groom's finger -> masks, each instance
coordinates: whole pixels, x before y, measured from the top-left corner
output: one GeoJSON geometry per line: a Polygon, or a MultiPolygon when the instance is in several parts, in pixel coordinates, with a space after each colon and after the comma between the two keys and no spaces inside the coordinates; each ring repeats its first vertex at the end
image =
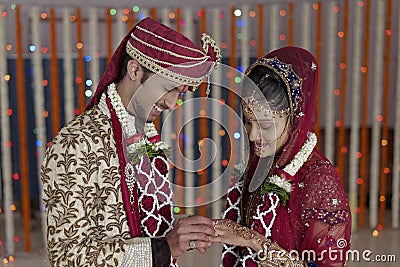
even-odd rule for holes
{"type": "MultiPolygon", "coordinates": [[[[215,231],[213,227],[213,226],[210,226],[209,221],[204,219],[208,219],[207,218],[196,216],[192,216],[190,217],[184,218],[178,221],[177,225],[175,226],[179,228],[179,233],[181,234],[196,233],[202,233],[206,235],[215,235],[215,231]],[[193,218],[196,217],[198,218],[193,218]]],[[[213,225],[213,221],[211,219],[211,224],[213,225]]]]}
{"type": "Polygon", "coordinates": [[[198,249],[200,252],[200,249],[204,249],[205,250],[209,248],[212,244],[213,243],[207,240],[208,241],[200,241],[196,240],[195,242],[196,246],[195,245],[196,249],[198,249]]]}
{"type": "Polygon", "coordinates": [[[184,220],[188,223],[191,224],[199,224],[206,225],[212,227],[214,227],[214,223],[215,224],[213,220],[205,217],[194,215],[195,216],[190,216],[183,219],[184,220]]]}

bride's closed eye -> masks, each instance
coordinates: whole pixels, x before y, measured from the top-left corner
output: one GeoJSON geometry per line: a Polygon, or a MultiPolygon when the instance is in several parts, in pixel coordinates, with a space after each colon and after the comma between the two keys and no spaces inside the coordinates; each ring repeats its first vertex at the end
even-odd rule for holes
{"type": "Polygon", "coordinates": [[[274,126],[274,124],[269,122],[263,122],[259,123],[261,129],[266,130],[267,130],[274,126]]]}

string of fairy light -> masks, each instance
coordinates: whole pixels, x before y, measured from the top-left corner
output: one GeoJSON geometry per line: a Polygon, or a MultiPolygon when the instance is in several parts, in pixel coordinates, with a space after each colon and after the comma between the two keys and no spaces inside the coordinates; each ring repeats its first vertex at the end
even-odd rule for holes
{"type": "MultiPolygon", "coordinates": [[[[55,134],[61,126],[57,121],[68,121],[83,111],[85,102],[92,96],[99,79],[100,60],[108,58],[123,34],[138,21],[150,15],[189,36],[201,23],[212,37],[215,31],[217,41],[225,58],[245,56],[239,60],[231,61],[237,70],[244,71],[250,63],[249,57],[259,57],[269,50],[288,44],[300,45],[314,52],[320,64],[320,88],[326,88],[324,94],[319,91],[319,100],[324,100],[329,111],[319,109],[319,114],[325,114],[317,123],[316,129],[321,148],[335,164],[344,184],[348,186],[350,205],[353,215],[353,228],[364,228],[367,221],[375,237],[385,227],[385,214],[390,193],[392,206],[392,227],[399,227],[399,182],[400,162],[395,152],[400,151],[399,136],[389,134],[393,124],[395,133],[400,133],[398,120],[400,111],[396,109],[394,119],[389,115],[390,98],[395,92],[397,99],[400,94],[400,86],[390,82],[391,67],[400,68],[391,52],[400,50],[394,45],[400,42],[392,37],[399,36],[399,25],[394,25],[394,16],[400,14],[391,0],[375,2],[370,0],[351,1],[346,0],[339,3],[335,1],[305,2],[292,2],[197,9],[193,8],[144,8],[139,6],[83,9],[70,7],[51,8],[38,6],[28,15],[37,19],[38,23],[22,24],[25,28],[38,24],[50,31],[51,24],[61,20],[63,31],[53,31],[55,38],[74,40],[64,47],[63,53],[59,53],[58,42],[42,42],[29,38],[18,44],[4,33],[0,35],[0,59],[15,59],[18,45],[22,45],[24,59],[37,57],[36,62],[53,57],[54,62],[64,58],[63,70],[66,80],[58,83],[66,89],[63,96],[65,103],[64,110],[65,118],[56,118],[55,110],[62,108],[43,103],[35,112],[36,117],[41,116],[44,125],[51,120],[54,128],[36,127],[30,132],[18,134],[24,136],[33,135],[37,138],[35,144],[37,148],[30,157],[41,159],[49,138],[55,134]],[[97,31],[106,31],[105,48],[100,49],[97,31]],[[95,26],[88,35],[82,33],[83,25],[88,22],[95,26]],[[306,15],[298,24],[294,15],[299,10],[306,15]],[[373,72],[372,64],[378,62],[383,70],[373,72]],[[384,55],[381,62],[371,55],[374,48],[376,54],[384,55]],[[334,79],[329,80],[326,75],[328,71],[336,74],[334,79]],[[74,61],[81,64],[78,72],[73,69],[74,61]],[[371,88],[377,86],[383,88],[380,95],[371,88]],[[391,193],[386,188],[390,181],[394,184],[391,193]],[[326,46],[333,48],[328,55],[324,55],[326,46]],[[376,101],[371,108],[368,104],[371,97],[376,101]],[[299,39],[295,35],[300,29],[303,33],[299,39]],[[79,31],[81,36],[67,36],[79,31]],[[375,159],[375,164],[370,164],[370,155],[375,159]],[[371,33],[372,22],[377,25],[371,33]],[[373,19],[378,12],[384,15],[373,19]],[[371,126],[374,138],[369,137],[371,126]],[[113,26],[118,28],[118,34],[113,31],[113,26]],[[389,150],[395,151],[390,159],[389,150]],[[354,15],[354,22],[348,19],[354,15]]],[[[5,68],[1,68],[2,107],[2,125],[7,125],[13,117],[22,115],[5,102],[8,84],[16,79],[17,74],[8,72],[6,63],[5,68]]],[[[14,227],[5,225],[8,236],[0,236],[0,251],[4,265],[14,260],[14,247],[10,242],[30,241],[14,232],[14,227]]],[[[36,64],[28,74],[34,78],[33,86],[44,102],[44,94],[50,91],[56,74],[38,76],[41,68],[36,64]]],[[[15,27],[15,13],[18,8],[25,13],[34,7],[26,5],[7,4],[0,6],[0,18],[6,34],[7,27],[15,27]]],[[[6,195],[4,184],[17,183],[26,179],[15,163],[2,163],[3,191],[0,195],[6,195]]],[[[0,216],[7,217],[9,223],[14,213],[21,210],[12,194],[6,197],[12,202],[6,204],[6,198],[1,198],[0,216]]],[[[11,136],[7,138],[6,131],[16,131],[8,127],[2,127],[2,158],[13,158],[14,148],[11,136]]],[[[213,138],[224,138],[227,134],[226,129],[212,128],[213,138]]],[[[223,74],[234,84],[239,85],[242,80],[241,76],[230,73],[223,74]]],[[[229,158],[219,157],[219,167],[212,170],[212,176],[228,164],[229,158]]],[[[213,97],[219,99],[222,105],[232,104],[229,98],[213,92],[213,97]]],[[[179,181],[185,185],[195,185],[194,178],[188,174],[188,179],[179,181]]],[[[195,210],[176,206],[173,211],[178,214],[195,210]]],[[[242,141],[242,132],[235,130],[233,136],[237,142],[242,141]]],[[[172,125],[169,135],[176,142],[181,136],[173,131],[172,125]]],[[[217,204],[212,207],[214,216],[220,214],[221,205],[217,204]]],[[[193,128],[185,129],[185,137],[194,136],[193,128]]],[[[196,111],[203,116],[207,115],[207,108],[196,111]]],[[[195,203],[202,203],[205,196],[198,196],[195,203]]],[[[192,148],[185,146],[185,153],[193,153],[192,148]]],[[[199,170],[196,175],[201,176],[203,172],[199,170]]],[[[196,142],[202,146],[202,139],[196,142]]],[[[190,196],[183,196],[188,201],[190,196]]],[[[29,222],[30,218],[23,218],[29,222]]]]}

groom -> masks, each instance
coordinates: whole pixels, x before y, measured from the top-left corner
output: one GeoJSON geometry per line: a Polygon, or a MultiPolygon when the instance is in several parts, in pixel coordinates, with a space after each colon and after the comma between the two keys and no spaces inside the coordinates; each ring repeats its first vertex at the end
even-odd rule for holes
{"type": "Polygon", "coordinates": [[[164,110],[174,108],[179,97],[188,90],[193,91],[208,76],[220,59],[220,50],[208,35],[202,34],[202,49],[197,48],[187,37],[147,17],[139,22],[124,38],[111,59],[85,112],[71,121],[59,132],[48,149],[41,167],[41,177],[43,184],[43,197],[47,219],[47,245],[51,266],[169,266],[187,250],[196,248],[203,254],[211,244],[208,237],[215,235],[212,219],[197,216],[183,218],[174,225],[172,197],[168,179],[168,163],[163,152],[166,148],[152,122],[164,110]]]}

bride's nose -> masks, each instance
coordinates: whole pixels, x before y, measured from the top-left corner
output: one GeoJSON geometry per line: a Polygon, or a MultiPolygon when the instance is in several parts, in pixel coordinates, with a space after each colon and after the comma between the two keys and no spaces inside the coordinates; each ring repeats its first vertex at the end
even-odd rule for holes
{"type": "Polygon", "coordinates": [[[252,124],[251,128],[249,132],[249,140],[252,141],[258,141],[258,140],[260,137],[260,129],[259,125],[255,122],[252,122],[252,124]]]}

